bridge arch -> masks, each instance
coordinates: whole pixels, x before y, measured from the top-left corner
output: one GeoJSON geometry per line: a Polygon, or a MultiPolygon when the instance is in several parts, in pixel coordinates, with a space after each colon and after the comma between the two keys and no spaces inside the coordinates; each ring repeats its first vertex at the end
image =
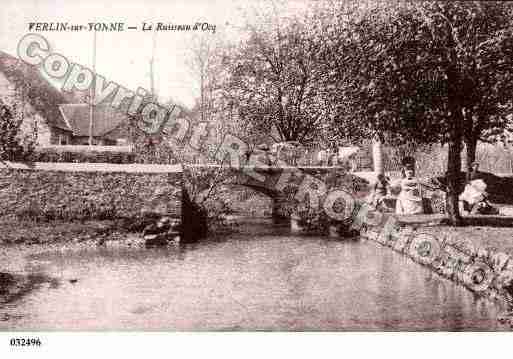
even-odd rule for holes
{"type": "MultiPolygon", "coordinates": [[[[276,218],[286,218],[293,214],[304,199],[316,207],[328,197],[325,197],[335,190],[342,190],[358,197],[368,194],[369,186],[369,181],[362,177],[353,173],[349,173],[345,167],[308,167],[302,166],[296,167],[292,166],[274,167],[227,167],[211,165],[209,166],[197,166],[210,170],[213,176],[223,176],[222,180],[219,185],[225,187],[235,187],[251,189],[271,199],[272,203],[272,216],[276,218]]],[[[323,207],[319,205],[318,210],[323,211],[323,207]]]]}
{"type": "Polygon", "coordinates": [[[244,183],[239,183],[233,182],[231,183],[224,183],[220,185],[223,191],[229,190],[240,192],[243,198],[241,198],[239,203],[229,205],[233,208],[238,209],[241,213],[249,215],[254,215],[267,217],[271,217],[275,219],[282,219],[286,218],[286,214],[283,211],[283,203],[287,202],[278,191],[274,191],[267,187],[244,183]],[[241,193],[246,192],[246,195],[241,193]]]}

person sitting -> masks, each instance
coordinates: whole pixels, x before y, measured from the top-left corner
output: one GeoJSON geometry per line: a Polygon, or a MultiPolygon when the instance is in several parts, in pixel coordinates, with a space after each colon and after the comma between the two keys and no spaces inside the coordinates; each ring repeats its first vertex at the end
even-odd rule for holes
{"type": "Polygon", "coordinates": [[[388,189],[390,185],[389,179],[383,174],[378,174],[377,178],[377,182],[374,184],[373,189],[371,205],[377,209],[380,208],[387,207],[384,200],[388,194],[388,189]]]}
{"type": "Polygon", "coordinates": [[[499,214],[499,210],[490,204],[487,199],[486,187],[486,183],[481,179],[477,179],[472,181],[465,186],[465,190],[459,197],[459,205],[460,213],[465,215],[484,214],[499,214]]]}
{"type": "Polygon", "coordinates": [[[400,184],[401,190],[397,198],[396,205],[396,214],[404,215],[421,214],[423,213],[423,206],[422,199],[420,195],[419,184],[418,180],[414,176],[414,170],[409,166],[405,168],[404,173],[405,178],[402,179],[400,184]]]}

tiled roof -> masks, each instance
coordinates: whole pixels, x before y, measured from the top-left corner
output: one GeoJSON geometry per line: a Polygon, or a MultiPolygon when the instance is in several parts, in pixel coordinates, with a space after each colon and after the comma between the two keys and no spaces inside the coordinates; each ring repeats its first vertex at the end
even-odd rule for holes
{"type": "MultiPolygon", "coordinates": [[[[106,135],[117,128],[121,125],[127,126],[128,122],[126,114],[116,110],[109,105],[93,106],[93,131],[92,135],[95,137],[102,137],[106,135]]],[[[90,112],[90,106],[87,104],[64,104],[59,106],[62,115],[72,131],[74,136],[89,136],[90,112]]]]}

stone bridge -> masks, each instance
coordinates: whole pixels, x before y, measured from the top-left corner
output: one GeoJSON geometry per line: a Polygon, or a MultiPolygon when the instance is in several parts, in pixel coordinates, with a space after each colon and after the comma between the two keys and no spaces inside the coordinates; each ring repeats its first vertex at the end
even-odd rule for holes
{"type": "Polygon", "coordinates": [[[347,168],[328,166],[324,167],[308,166],[251,166],[231,167],[219,165],[191,165],[185,167],[185,170],[198,171],[217,179],[217,183],[227,186],[241,186],[253,189],[269,197],[273,204],[273,218],[286,218],[297,213],[301,210],[307,208],[315,212],[330,211],[334,206],[347,213],[339,213],[336,218],[349,217],[354,201],[365,197],[370,191],[368,180],[356,174],[347,172],[347,168]]]}

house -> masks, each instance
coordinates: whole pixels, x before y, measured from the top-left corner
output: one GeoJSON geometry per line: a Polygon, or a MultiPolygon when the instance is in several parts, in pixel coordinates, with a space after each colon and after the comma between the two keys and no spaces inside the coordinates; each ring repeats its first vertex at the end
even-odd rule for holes
{"type": "Polygon", "coordinates": [[[91,107],[87,104],[61,104],[59,107],[62,117],[71,131],[71,136],[65,144],[80,145],[85,145],[89,144],[89,137],[91,132],[94,145],[110,146],[121,145],[126,145],[130,143],[131,136],[128,124],[128,119],[126,115],[108,105],[100,105],[92,107],[92,127],[91,124],[91,107]]]}
{"type": "MultiPolygon", "coordinates": [[[[57,145],[89,145],[90,121],[91,117],[89,104],[78,103],[77,94],[62,93],[55,87],[40,73],[38,69],[10,55],[0,51],[0,102],[16,108],[16,115],[22,118],[21,132],[23,136],[33,136],[37,147],[47,147],[57,145]]],[[[127,115],[108,106],[93,106],[92,119],[92,130],[93,144],[106,146],[130,144],[130,137],[127,115]]]]}
{"type": "Polygon", "coordinates": [[[65,122],[59,110],[58,105],[67,102],[66,97],[43,77],[37,69],[12,56],[0,51],[0,101],[16,109],[16,116],[22,119],[21,131],[24,136],[32,136],[38,146],[57,144],[72,137],[72,131],[65,122]]]}

